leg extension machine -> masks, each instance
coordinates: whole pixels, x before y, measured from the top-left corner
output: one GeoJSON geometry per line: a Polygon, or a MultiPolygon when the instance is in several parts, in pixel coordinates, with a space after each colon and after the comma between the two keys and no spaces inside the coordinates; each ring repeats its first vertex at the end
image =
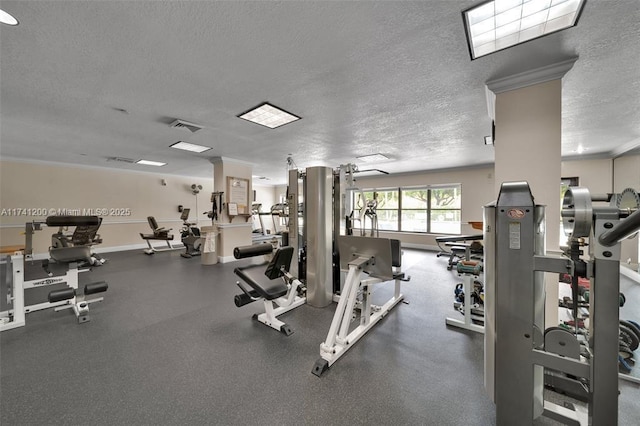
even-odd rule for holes
{"type": "MultiPolygon", "coordinates": [[[[294,332],[286,323],[279,320],[278,316],[304,304],[307,299],[298,295],[298,291],[301,287],[300,281],[288,272],[292,259],[294,247],[288,246],[276,250],[270,262],[266,264],[254,265],[236,268],[233,272],[252,288],[248,288],[239,281],[236,283],[243,292],[233,297],[237,308],[259,300],[263,300],[265,312],[253,315],[254,319],[288,336],[294,332]]],[[[234,248],[234,257],[239,258],[271,253],[272,249],[271,244],[260,244],[252,246],[234,248]]]]}

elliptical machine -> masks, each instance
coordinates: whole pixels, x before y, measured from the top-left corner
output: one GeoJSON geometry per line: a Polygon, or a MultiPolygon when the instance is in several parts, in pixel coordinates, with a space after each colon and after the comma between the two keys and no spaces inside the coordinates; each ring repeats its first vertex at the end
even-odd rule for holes
{"type": "Polygon", "coordinates": [[[183,258],[190,258],[194,256],[199,256],[201,253],[200,248],[202,244],[200,229],[195,225],[197,224],[188,222],[190,212],[190,208],[183,208],[180,218],[183,222],[183,226],[180,231],[181,233],[181,240],[185,248],[185,252],[180,254],[183,258]]]}

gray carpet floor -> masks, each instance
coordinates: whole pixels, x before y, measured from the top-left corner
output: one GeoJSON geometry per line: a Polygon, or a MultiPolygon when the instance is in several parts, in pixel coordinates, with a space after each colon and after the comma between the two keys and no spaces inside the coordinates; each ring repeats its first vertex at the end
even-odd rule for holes
{"type": "MultiPolygon", "coordinates": [[[[102,303],[91,304],[91,322],[78,325],[71,311],[55,312],[51,309],[27,314],[27,326],[0,333],[0,424],[5,425],[301,425],[385,424],[430,425],[494,425],[496,409],[483,389],[483,335],[445,326],[445,318],[459,316],[452,308],[453,288],[460,278],[445,268],[446,258],[436,258],[434,253],[406,249],[402,268],[413,278],[402,287],[408,303],[400,304],[319,379],[310,373],[335,311],[335,304],[322,309],[304,305],[281,317],[295,330],[289,338],[249,318],[262,308],[257,302],[237,309],[232,300],[237,291],[233,269],[248,262],[202,266],[199,258],[184,259],[176,252],[145,255],[137,251],[107,254],[108,264],[81,275],[81,283],[106,279],[110,285],[102,303]]],[[[640,386],[620,381],[620,425],[637,425],[640,418],[640,386]]],[[[374,301],[385,301],[394,286],[389,283],[374,288],[374,301]]],[[[535,424],[554,424],[546,419],[535,424]]]]}

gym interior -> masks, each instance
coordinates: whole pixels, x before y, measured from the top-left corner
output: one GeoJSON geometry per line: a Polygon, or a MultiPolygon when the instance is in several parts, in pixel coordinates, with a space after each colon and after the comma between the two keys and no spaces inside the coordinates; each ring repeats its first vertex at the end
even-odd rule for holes
{"type": "Polygon", "coordinates": [[[44,424],[293,424],[540,425],[637,425],[640,412],[640,268],[640,116],[638,35],[640,6],[637,2],[461,1],[438,2],[107,2],[2,2],[0,104],[0,421],[3,425],[44,424]],[[505,20],[516,8],[522,16],[557,15],[548,32],[520,31],[522,43],[473,41],[479,22],[505,20]],[[486,19],[487,7],[498,15],[486,19]]]}

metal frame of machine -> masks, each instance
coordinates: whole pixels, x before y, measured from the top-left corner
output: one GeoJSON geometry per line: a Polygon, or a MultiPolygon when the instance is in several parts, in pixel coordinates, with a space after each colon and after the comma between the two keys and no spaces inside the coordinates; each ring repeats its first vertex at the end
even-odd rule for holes
{"type": "MultiPolygon", "coordinates": [[[[79,272],[89,272],[89,268],[79,269],[77,262],[70,262],[64,275],[54,276],[48,272],[49,277],[25,281],[25,259],[32,259],[32,236],[35,230],[40,230],[43,223],[34,221],[26,224],[25,229],[25,246],[24,253],[19,251],[10,256],[11,282],[9,293],[12,308],[0,313],[0,332],[24,326],[26,325],[26,314],[40,310],[53,308],[57,311],[65,309],[72,309],[79,323],[89,322],[89,304],[102,301],[103,297],[87,299],[87,295],[105,291],[108,287],[105,282],[87,284],[79,295],[79,272]],[[25,290],[64,283],[68,287],[63,290],[55,290],[49,293],[49,301],[31,305],[25,305],[25,290]]],[[[46,223],[50,226],[60,226],[49,220],[54,217],[48,217],[46,223]]],[[[80,224],[83,218],[95,218],[78,216],[73,219],[80,224]]],[[[55,250],[63,250],[66,248],[56,248],[55,250]]],[[[89,248],[85,246],[87,253],[89,253],[89,248]]]]}
{"type": "MultiPolygon", "coordinates": [[[[310,167],[303,171],[295,169],[289,170],[289,182],[287,199],[289,215],[289,244],[295,248],[290,272],[306,283],[306,304],[319,308],[327,307],[338,300],[338,306],[326,340],[321,346],[321,357],[312,372],[319,376],[398,303],[403,297],[400,293],[399,281],[406,280],[401,274],[394,276],[392,263],[400,263],[399,259],[395,262],[389,245],[391,240],[368,237],[350,237],[347,221],[353,206],[349,191],[360,191],[355,185],[354,175],[358,172],[357,166],[348,163],[335,170],[328,167],[310,167]],[[370,289],[374,283],[396,279],[395,295],[381,307],[371,306],[370,289]],[[375,262],[378,273],[381,259],[388,259],[389,269],[380,275],[373,274],[369,277],[361,277],[361,273],[369,271],[375,262]],[[354,311],[360,311],[361,325],[349,334],[348,329],[354,311]],[[352,247],[343,243],[352,238],[360,238],[360,242],[352,247]],[[359,261],[350,258],[354,253],[358,253],[359,261]],[[340,267],[347,272],[346,279],[341,274],[340,267]],[[379,251],[370,251],[377,246],[379,251]]],[[[398,258],[400,250],[398,241],[398,258]]]]}
{"type": "Polygon", "coordinates": [[[590,196],[588,189],[570,188],[564,198],[562,214],[565,231],[569,233],[571,249],[564,257],[546,255],[544,244],[544,206],[536,205],[527,182],[503,183],[496,204],[485,207],[485,387],[496,404],[496,425],[529,424],[542,415],[567,424],[593,425],[618,424],[618,386],[619,284],[620,241],[640,229],[640,210],[621,209],[613,204],[595,207],[591,201],[609,201],[610,197],[590,196]],[[590,281],[589,322],[588,341],[581,341],[572,332],[544,327],[544,271],[587,277],[590,281]],[[562,406],[543,399],[544,369],[584,379],[588,393],[588,408],[562,406]],[[589,259],[581,260],[584,238],[588,238],[589,259]]]}
{"type": "Polygon", "coordinates": [[[404,297],[400,292],[400,281],[406,280],[403,274],[394,274],[393,267],[392,242],[388,239],[347,236],[339,237],[339,245],[341,256],[341,268],[348,270],[346,280],[326,339],[320,346],[320,357],[313,367],[312,374],[320,376],[375,325],[391,311],[404,297]],[[371,302],[371,287],[376,284],[391,280],[395,280],[394,294],[382,306],[374,306],[371,302]],[[360,311],[360,322],[351,332],[349,329],[354,313],[360,311]],[[361,300],[357,299],[361,294],[361,300]]]}

